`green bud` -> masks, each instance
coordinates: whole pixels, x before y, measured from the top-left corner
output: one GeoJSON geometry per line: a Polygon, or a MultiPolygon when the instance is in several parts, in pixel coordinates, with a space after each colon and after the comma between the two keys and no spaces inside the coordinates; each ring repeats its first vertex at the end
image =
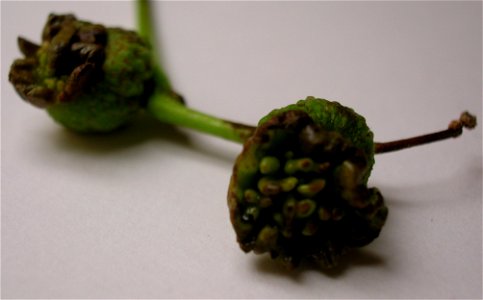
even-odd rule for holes
{"type": "Polygon", "coordinates": [[[323,179],[315,179],[310,182],[311,183],[300,185],[298,186],[297,191],[302,195],[306,197],[312,197],[314,196],[322,190],[323,190],[327,182],[323,179]]]}
{"type": "Polygon", "coordinates": [[[263,174],[272,174],[278,171],[280,167],[280,163],[278,159],[276,157],[270,156],[269,156],[262,158],[262,159],[260,163],[260,172],[263,174]]]}
{"type": "Polygon", "coordinates": [[[282,192],[288,192],[294,189],[298,183],[298,179],[294,177],[289,177],[278,180],[267,177],[262,177],[258,183],[258,188],[260,192],[264,195],[269,196],[273,196],[278,194],[282,192]]]}
{"type": "Polygon", "coordinates": [[[283,178],[285,179],[280,180],[280,185],[282,189],[283,192],[288,192],[294,189],[296,186],[298,182],[298,180],[296,177],[290,176],[292,177],[283,178]]]}
{"type": "Polygon", "coordinates": [[[344,161],[339,167],[337,171],[337,175],[339,182],[340,185],[345,188],[349,189],[353,189],[360,183],[360,179],[358,178],[357,177],[358,173],[355,165],[349,161],[344,161]]]}
{"type": "Polygon", "coordinates": [[[276,227],[266,226],[262,229],[261,229],[257,237],[254,251],[260,253],[264,252],[270,249],[275,246],[277,241],[278,235],[278,230],[276,227]]]}
{"type": "Polygon", "coordinates": [[[46,108],[51,117],[66,127],[81,132],[104,132],[113,130],[124,124],[144,107],[153,85],[153,67],[150,48],[135,32],[116,28],[108,28],[101,25],[78,20],[72,15],[58,15],[50,14],[42,33],[42,43],[37,45],[22,38],[17,42],[25,58],[15,60],[10,69],[9,79],[21,97],[37,107],[46,108]]]}
{"type": "Polygon", "coordinates": [[[254,203],[258,203],[260,199],[260,196],[255,190],[251,189],[246,189],[244,193],[244,198],[246,202],[256,204],[254,203]]]}
{"type": "Polygon", "coordinates": [[[296,159],[288,160],[285,165],[284,170],[285,173],[289,174],[293,174],[297,172],[307,172],[312,171],[314,167],[314,163],[312,159],[308,158],[302,158],[300,159],[296,159]]]}
{"type": "Polygon", "coordinates": [[[258,189],[263,195],[270,196],[276,195],[278,194],[282,191],[282,187],[280,185],[279,181],[266,177],[262,177],[258,182],[258,189]]]}

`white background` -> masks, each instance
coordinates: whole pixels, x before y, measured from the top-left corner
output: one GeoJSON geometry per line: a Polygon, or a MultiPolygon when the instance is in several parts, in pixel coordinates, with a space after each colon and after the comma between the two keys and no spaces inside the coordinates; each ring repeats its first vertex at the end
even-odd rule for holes
{"type": "MultiPolygon", "coordinates": [[[[229,222],[226,193],[233,162],[242,146],[186,130],[175,130],[143,117],[124,130],[105,136],[81,136],[66,131],[51,121],[46,114],[21,100],[7,81],[9,64],[20,55],[15,42],[18,34],[37,42],[48,12],[74,12],[79,18],[134,29],[135,17],[132,2],[12,2],[2,2],[2,88],[1,92],[2,160],[2,257],[2,297],[35,298],[233,298],[482,298],[482,126],[456,139],[377,157],[370,184],[381,188],[391,213],[381,235],[374,243],[346,258],[339,268],[323,272],[309,266],[288,272],[265,257],[241,252],[229,222]]],[[[154,7],[164,63],[175,85],[193,108],[253,125],[265,113],[310,95],[339,101],[364,115],[379,142],[443,129],[466,108],[482,119],[482,30],[482,2],[415,2],[160,2],[154,7]]]]}

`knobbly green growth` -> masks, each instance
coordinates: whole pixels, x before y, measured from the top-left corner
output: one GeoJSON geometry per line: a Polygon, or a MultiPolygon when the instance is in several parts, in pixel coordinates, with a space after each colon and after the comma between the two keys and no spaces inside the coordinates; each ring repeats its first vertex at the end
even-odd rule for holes
{"type": "Polygon", "coordinates": [[[145,110],[162,122],[183,126],[243,144],[243,150],[236,161],[231,179],[228,196],[231,219],[239,244],[245,252],[267,253],[293,267],[306,258],[325,266],[334,266],[341,255],[351,248],[364,246],[377,237],[387,217],[387,210],[380,192],[375,188],[366,187],[374,161],[374,154],[383,153],[459,136],[465,128],[475,128],[477,119],[466,111],[445,130],[412,138],[383,143],[374,142],[372,132],[367,126],[364,118],[352,110],[338,103],[312,97],[271,112],[254,127],[225,120],[188,108],[174,91],[152,48],[155,44],[148,0],[138,0],[139,33],[118,28],[107,28],[101,25],[78,20],[72,15],[50,15],[42,33],[42,43],[37,45],[22,38],[18,39],[19,48],[25,57],[14,62],[8,77],[21,97],[36,106],[46,109],[55,120],[71,130],[82,132],[109,132],[123,125],[141,110],[145,110]]]}
{"type": "MultiPolygon", "coordinates": [[[[316,125],[321,126],[327,131],[334,131],[338,132],[349,139],[351,143],[362,150],[368,158],[368,162],[371,168],[374,163],[374,148],[373,133],[367,126],[364,118],[358,114],[352,109],[344,106],[337,102],[334,102],[309,96],[304,100],[300,100],[295,104],[289,105],[283,108],[276,109],[260,120],[259,126],[271,120],[276,116],[280,116],[294,112],[304,112],[316,125]]],[[[307,144],[306,147],[311,146],[307,144]]],[[[367,180],[368,174],[365,178],[367,180]]]]}
{"type": "Polygon", "coordinates": [[[412,138],[383,143],[374,143],[372,131],[367,126],[364,118],[351,109],[336,102],[309,97],[292,105],[273,111],[263,118],[253,134],[246,142],[234,166],[228,193],[228,203],[232,223],[242,250],[246,252],[267,253],[291,267],[298,265],[303,260],[313,261],[324,267],[336,266],[339,258],[350,249],[365,246],[378,237],[388,215],[388,210],[378,189],[366,186],[375,160],[374,154],[389,152],[440,140],[459,136],[464,128],[475,128],[477,119],[467,112],[462,113],[459,119],[451,122],[446,130],[412,138]]]}
{"type": "Polygon", "coordinates": [[[8,78],[20,96],[35,106],[46,109],[52,118],[64,126],[74,131],[91,133],[112,131],[123,125],[139,112],[146,110],[162,122],[188,127],[233,141],[242,142],[252,134],[253,127],[213,117],[186,107],[182,98],[173,91],[167,77],[163,72],[151,47],[154,43],[152,30],[149,25],[149,9],[147,1],[139,1],[140,15],[140,34],[119,28],[107,28],[102,25],[78,20],[74,15],[50,15],[42,33],[42,42],[39,46],[19,36],[18,42],[19,48],[26,57],[13,61],[8,78]]]}
{"type": "Polygon", "coordinates": [[[107,28],[102,25],[78,20],[72,15],[60,15],[50,14],[43,29],[41,45],[37,45],[20,37],[18,40],[19,48],[26,58],[18,59],[12,64],[9,79],[21,97],[36,106],[47,109],[48,113],[57,121],[68,128],[81,132],[104,132],[113,130],[122,125],[144,106],[153,88],[153,73],[154,67],[151,61],[150,47],[134,32],[118,28],[107,28]]]}
{"type": "Polygon", "coordinates": [[[229,188],[228,199],[232,221],[240,246],[244,251],[265,252],[291,266],[295,266],[303,259],[310,259],[327,267],[337,264],[338,257],[351,248],[366,245],[378,236],[387,216],[387,209],[377,188],[367,188],[367,182],[374,160],[374,150],[373,135],[362,116],[336,102],[310,97],[286,108],[273,111],[261,120],[255,133],[247,141],[235,164],[229,188]]]}

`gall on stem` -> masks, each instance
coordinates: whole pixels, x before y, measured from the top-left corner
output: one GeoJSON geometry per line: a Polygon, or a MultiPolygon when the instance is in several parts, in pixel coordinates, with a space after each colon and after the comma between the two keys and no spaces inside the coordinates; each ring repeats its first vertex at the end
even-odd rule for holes
{"type": "Polygon", "coordinates": [[[291,105],[273,111],[262,119],[252,135],[244,144],[243,148],[234,165],[227,197],[231,220],[240,248],[246,252],[265,253],[289,267],[294,267],[303,261],[311,261],[325,268],[335,267],[343,255],[352,249],[365,246],[378,237],[387,218],[388,211],[379,188],[367,186],[374,162],[374,155],[399,150],[461,135],[463,128],[470,129],[476,127],[476,118],[465,111],[459,119],[450,123],[448,129],[434,133],[385,143],[374,142],[372,132],[368,127],[364,118],[353,110],[336,102],[310,97],[291,105]]]}
{"type": "Polygon", "coordinates": [[[336,102],[310,97],[281,109],[276,109],[260,120],[256,127],[226,120],[189,108],[173,89],[152,48],[156,44],[149,16],[148,1],[139,0],[140,34],[117,28],[107,28],[101,25],[78,20],[72,15],[50,15],[42,33],[42,43],[38,45],[22,38],[18,40],[19,48],[25,57],[17,60],[12,64],[9,79],[21,97],[36,106],[46,109],[57,122],[72,130],[82,132],[109,132],[122,126],[140,111],[145,110],[162,122],[185,127],[243,144],[243,150],[236,161],[230,183],[228,198],[231,220],[242,250],[266,253],[290,266],[295,266],[303,260],[311,260],[325,267],[335,266],[342,255],[351,249],[370,244],[379,234],[389,213],[378,188],[366,186],[376,154],[390,152],[458,136],[466,128],[470,129],[476,127],[476,118],[467,112],[445,130],[412,138],[381,143],[373,141],[373,133],[367,126],[364,118],[351,109],[336,102]]]}

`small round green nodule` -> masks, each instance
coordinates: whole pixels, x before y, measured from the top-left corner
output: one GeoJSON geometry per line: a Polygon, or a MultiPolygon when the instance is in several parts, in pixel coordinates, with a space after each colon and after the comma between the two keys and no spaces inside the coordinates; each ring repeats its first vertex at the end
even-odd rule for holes
{"type": "Polygon", "coordinates": [[[262,159],[260,163],[260,172],[263,174],[270,174],[274,173],[278,171],[280,167],[280,163],[278,159],[276,157],[270,156],[269,156],[262,158],[262,159]]]}

